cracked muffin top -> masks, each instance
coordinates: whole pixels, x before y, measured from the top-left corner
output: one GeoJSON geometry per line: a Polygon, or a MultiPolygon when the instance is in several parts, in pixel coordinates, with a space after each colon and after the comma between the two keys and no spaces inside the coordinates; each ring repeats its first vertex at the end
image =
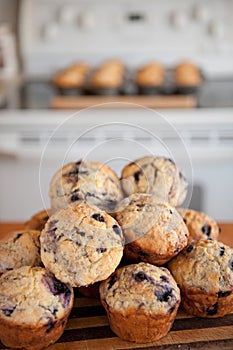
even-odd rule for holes
{"type": "Polygon", "coordinates": [[[125,166],[122,171],[122,186],[124,191],[128,196],[134,193],[150,193],[157,197],[160,201],[164,201],[174,206],[181,205],[185,199],[187,194],[187,182],[184,176],[181,172],[176,164],[171,159],[163,157],[153,156],[148,156],[141,158],[134,161],[125,166]]]}
{"type": "Polygon", "coordinates": [[[39,235],[40,237],[40,231],[28,229],[22,229],[24,230],[14,231],[10,232],[0,239],[0,274],[13,269],[28,265],[33,266],[37,266],[41,265],[40,248],[39,235]]]}
{"type": "Polygon", "coordinates": [[[203,239],[212,238],[217,240],[219,236],[220,230],[218,226],[216,221],[212,218],[204,213],[191,209],[182,208],[178,208],[177,210],[182,217],[189,231],[189,242],[194,241],[192,240],[197,241],[201,239],[203,239]]]}
{"type": "Polygon", "coordinates": [[[94,206],[90,206],[87,202],[83,202],[75,203],[58,211],[50,217],[43,230],[40,237],[41,245],[41,255],[42,261],[47,269],[53,272],[56,277],[65,283],[69,283],[73,286],[85,286],[106,279],[115,269],[118,265],[122,257],[124,241],[121,229],[117,221],[105,212],[94,206]]]}
{"type": "Polygon", "coordinates": [[[206,240],[201,240],[192,243],[177,256],[168,263],[168,266],[180,287],[187,291],[191,291],[193,289],[217,295],[231,294],[233,290],[233,249],[211,238],[206,240]]]}
{"type": "Polygon", "coordinates": [[[98,206],[103,209],[108,211],[112,211],[119,200],[122,199],[122,193],[120,181],[115,172],[108,166],[99,162],[80,160],[80,161],[67,164],[57,171],[51,180],[49,193],[51,202],[51,206],[53,210],[59,209],[79,200],[85,200],[91,204],[98,206]]]}
{"type": "Polygon", "coordinates": [[[125,315],[129,314],[137,310],[140,315],[140,312],[152,315],[155,313],[160,315],[172,313],[176,307],[178,308],[180,301],[180,291],[174,279],[168,270],[163,267],[158,267],[147,263],[141,262],[142,263],[129,265],[116,270],[114,274],[105,281],[101,283],[100,290],[101,299],[107,304],[109,308],[115,311],[118,311],[125,315]]]}
{"type": "Polygon", "coordinates": [[[39,267],[33,267],[25,266],[14,270],[7,272],[0,277],[0,318],[7,320],[11,320],[15,324],[22,324],[32,326],[42,326],[47,325],[49,329],[57,319],[63,318],[71,308],[73,303],[73,289],[59,281],[50,273],[43,268],[39,267]]]}
{"type": "Polygon", "coordinates": [[[115,214],[116,219],[122,228],[126,241],[127,247],[142,260],[154,264],[162,265],[180,252],[188,243],[188,230],[183,220],[175,208],[166,203],[160,203],[153,195],[141,193],[136,193],[121,201],[115,214]]]}

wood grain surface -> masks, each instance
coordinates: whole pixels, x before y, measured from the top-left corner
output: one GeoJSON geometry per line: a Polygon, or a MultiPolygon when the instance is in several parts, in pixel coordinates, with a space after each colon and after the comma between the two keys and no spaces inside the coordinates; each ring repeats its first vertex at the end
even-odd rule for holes
{"type": "MultiPolygon", "coordinates": [[[[193,317],[180,310],[178,314],[171,330],[165,337],[153,343],[141,344],[137,344],[122,340],[115,335],[110,329],[105,311],[98,299],[92,299],[84,297],[75,288],[75,301],[65,330],[63,334],[57,342],[47,349],[51,350],[101,350],[105,349],[114,350],[127,349],[150,350],[154,349],[159,350],[171,350],[178,349],[183,350],[206,349],[217,350],[221,349],[226,350],[233,350],[233,313],[220,318],[208,319],[193,317]]],[[[232,235],[233,227],[233,223],[227,224],[220,224],[222,228],[221,240],[233,246],[233,240],[232,235]]],[[[22,228],[22,223],[0,223],[0,235],[2,236],[7,232],[13,229],[22,228]]],[[[7,349],[0,341],[0,350],[7,349]]]]}
{"type": "Polygon", "coordinates": [[[81,109],[101,105],[101,108],[112,108],[117,109],[128,108],[132,109],[136,107],[134,105],[141,105],[145,107],[154,109],[165,108],[194,108],[198,105],[195,96],[189,95],[150,96],[145,96],[140,96],[80,96],[76,97],[68,96],[54,96],[50,102],[50,107],[54,109],[81,109]],[[113,105],[107,105],[110,103],[116,103],[113,105]]]}
{"type": "MultiPolygon", "coordinates": [[[[233,349],[233,313],[222,318],[205,319],[193,317],[180,310],[178,314],[171,330],[165,337],[155,342],[143,344],[144,343],[137,344],[120,339],[110,329],[105,311],[98,299],[91,299],[83,297],[76,291],[76,296],[74,306],[72,310],[65,330],[63,334],[57,342],[46,349],[51,350],[84,350],[100,350],[107,349],[111,350],[130,349],[146,349],[169,350],[178,349],[182,350],[201,349],[210,349],[214,350],[221,349],[228,350],[233,349]]],[[[0,342],[0,349],[9,349],[0,342]]]]}

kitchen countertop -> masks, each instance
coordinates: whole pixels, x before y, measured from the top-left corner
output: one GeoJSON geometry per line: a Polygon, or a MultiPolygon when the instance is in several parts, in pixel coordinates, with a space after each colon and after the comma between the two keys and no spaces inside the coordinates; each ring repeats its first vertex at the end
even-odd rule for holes
{"type": "MultiPolygon", "coordinates": [[[[54,350],[60,350],[64,349],[71,350],[80,350],[84,349],[93,350],[121,350],[125,349],[152,350],[172,350],[176,349],[183,350],[205,349],[218,350],[233,350],[233,313],[220,318],[207,319],[192,317],[180,309],[170,332],[163,338],[153,343],[141,344],[137,344],[125,341],[117,337],[110,329],[105,311],[98,299],[92,299],[84,297],[75,289],[75,299],[73,308],[64,332],[58,341],[47,349],[54,350]]],[[[221,241],[233,247],[233,223],[219,223],[222,229],[221,236],[221,241]]],[[[23,228],[23,223],[0,222],[0,239],[7,231],[23,228]]],[[[0,342],[0,350],[7,348],[0,342]]]]}

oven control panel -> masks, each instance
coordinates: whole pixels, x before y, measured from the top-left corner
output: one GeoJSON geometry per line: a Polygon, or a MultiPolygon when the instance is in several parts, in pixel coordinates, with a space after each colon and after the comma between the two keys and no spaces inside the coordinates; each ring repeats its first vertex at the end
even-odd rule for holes
{"type": "Polygon", "coordinates": [[[102,0],[49,0],[23,0],[21,5],[20,18],[20,39],[22,55],[26,72],[33,74],[48,74],[75,60],[86,60],[92,64],[97,64],[100,60],[110,57],[118,57],[124,59],[128,64],[137,65],[148,59],[156,59],[168,65],[185,58],[191,58],[208,70],[207,74],[222,74],[233,70],[230,57],[233,52],[233,0],[195,0],[191,1],[181,0],[167,0],[162,2],[158,0],[120,0],[116,1],[102,0]]]}

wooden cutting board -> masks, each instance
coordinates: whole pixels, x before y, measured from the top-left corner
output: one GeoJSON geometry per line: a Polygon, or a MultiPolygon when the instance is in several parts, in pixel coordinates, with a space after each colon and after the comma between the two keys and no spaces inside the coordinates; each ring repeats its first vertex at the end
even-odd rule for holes
{"type": "Polygon", "coordinates": [[[197,349],[198,345],[202,349],[208,348],[209,349],[233,349],[233,314],[224,317],[220,319],[204,319],[191,317],[184,312],[180,311],[173,325],[172,329],[167,336],[156,342],[145,344],[136,344],[122,340],[115,335],[110,329],[105,311],[98,300],[85,298],[76,298],[74,306],[66,329],[63,335],[58,342],[49,348],[50,350],[71,349],[79,350],[84,349],[93,350],[112,349],[110,350],[121,349],[161,349],[165,350],[170,349],[197,349]]]}
{"type": "Polygon", "coordinates": [[[193,108],[197,107],[197,100],[195,96],[191,95],[173,95],[165,96],[161,95],[157,96],[145,96],[81,96],[76,97],[68,96],[55,96],[50,102],[50,107],[54,109],[73,109],[78,110],[91,107],[97,107],[103,109],[130,109],[137,108],[139,105],[148,108],[156,109],[165,108],[193,108]]]}
{"type": "MultiPolygon", "coordinates": [[[[104,308],[100,304],[99,300],[76,296],[73,308],[65,330],[60,339],[53,345],[46,349],[51,350],[101,350],[105,349],[110,350],[125,349],[168,350],[181,349],[179,350],[208,349],[217,350],[221,349],[228,350],[233,350],[233,313],[222,318],[214,319],[208,319],[192,317],[182,311],[179,312],[171,330],[166,337],[153,343],[141,344],[137,344],[122,340],[115,335],[110,329],[104,308]]],[[[4,345],[0,342],[0,349],[7,349],[4,345]]]]}

